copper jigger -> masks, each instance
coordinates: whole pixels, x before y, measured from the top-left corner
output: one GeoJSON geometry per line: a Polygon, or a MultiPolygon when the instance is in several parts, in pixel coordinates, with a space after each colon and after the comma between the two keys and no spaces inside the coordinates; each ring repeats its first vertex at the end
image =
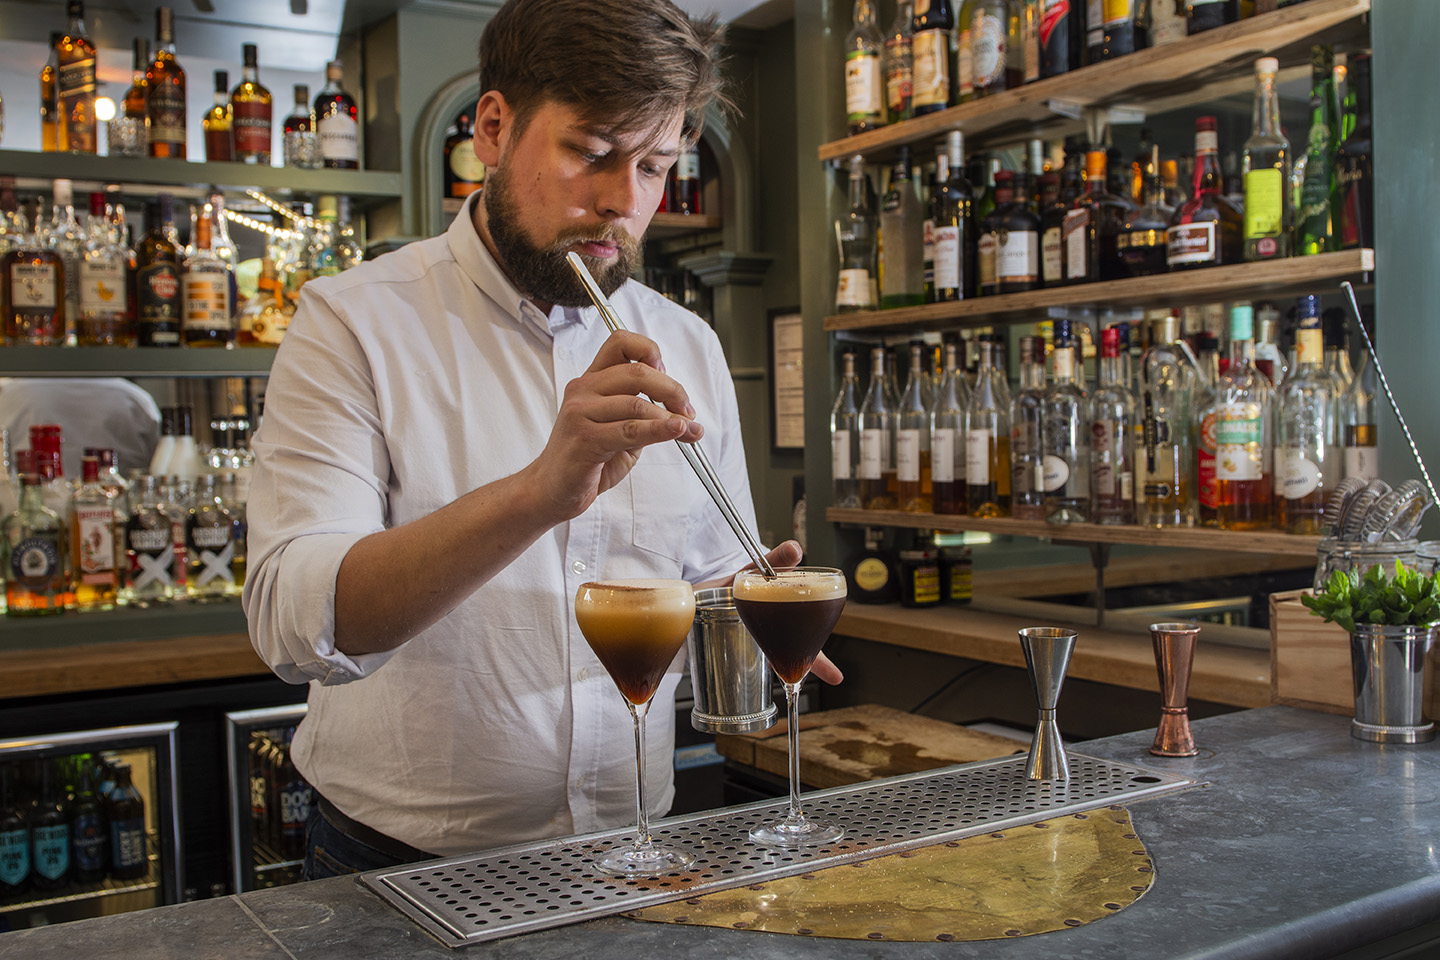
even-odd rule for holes
{"type": "Polygon", "coordinates": [[[1077,636],[1075,631],[1057,627],[1026,627],[1018,632],[1039,709],[1038,721],[1032,739],[1026,777],[1031,780],[1068,781],[1068,762],[1056,719],[1056,706],[1077,636]]]}
{"type": "Polygon", "coordinates": [[[1150,625],[1162,701],[1162,712],[1151,753],[1159,756],[1188,757],[1198,753],[1190,727],[1187,702],[1188,689],[1199,626],[1193,623],[1165,622],[1150,625]]]}

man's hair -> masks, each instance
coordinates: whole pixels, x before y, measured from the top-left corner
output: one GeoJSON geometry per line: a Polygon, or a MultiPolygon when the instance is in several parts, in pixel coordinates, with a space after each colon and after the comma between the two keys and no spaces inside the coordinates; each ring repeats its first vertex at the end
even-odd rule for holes
{"type": "Polygon", "coordinates": [[[690,141],[699,136],[705,110],[713,102],[728,110],[732,107],[721,75],[723,28],[714,16],[695,21],[668,0],[508,0],[483,30],[479,46],[481,91],[498,90],[516,114],[517,129],[523,129],[536,108],[550,101],[576,110],[584,121],[621,132],[643,128],[684,109],[683,136],[690,141]]]}

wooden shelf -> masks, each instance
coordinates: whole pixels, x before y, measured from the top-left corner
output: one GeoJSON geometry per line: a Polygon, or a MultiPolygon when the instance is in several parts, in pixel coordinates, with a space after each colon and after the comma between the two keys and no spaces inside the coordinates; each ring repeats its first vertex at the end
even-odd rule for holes
{"type": "Polygon", "coordinates": [[[653,216],[646,235],[654,239],[675,237],[686,234],[720,230],[722,226],[722,217],[715,215],[695,214],[691,215],[669,212],[658,212],[653,216]]]}
{"type": "Polygon", "coordinates": [[[831,315],[823,320],[826,331],[901,330],[914,331],[985,325],[1023,318],[1053,307],[1081,308],[1182,305],[1227,300],[1285,296],[1316,292],[1317,288],[1356,278],[1375,269],[1375,255],[1372,249],[1358,249],[1265,262],[1245,263],[1143,277],[1067,286],[921,306],[831,315]]]}
{"type": "Polygon", "coordinates": [[[963,130],[972,145],[982,139],[994,143],[1053,132],[1046,129],[1074,121],[1050,108],[1053,102],[1073,115],[1084,109],[1114,106],[1160,110],[1211,100],[1217,91],[1211,87],[1250,76],[1257,56],[1277,56],[1283,67],[1308,62],[1310,45],[1315,42],[1343,43],[1367,34],[1360,17],[1369,12],[1372,0],[1308,0],[1308,2],[1250,18],[1163,46],[1142,51],[920,117],[820,145],[819,160],[831,162],[860,152],[873,162],[886,162],[899,144],[939,144],[948,130],[963,130]]]}
{"type": "Polygon", "coordinates": [[[267,377],[277,350],[265,347],[223,349],[205,348],[111,347],[16,346],[0,349],[0,376],[84,377],[113,376],[162,378],[267,377]]]}
{"type": "Polygon", "coordinates": [[[1138,526],[1115,526],[1091,524],[1057,524],[1008,518],[982,519],[961,515],[920,514],[895,511],[829,507],[826,514],[830,522],[881,527],[885,526],[958,532],[967,531],[1069,541],[1125,544],[1198,550],[1208,550],[1315,558],[1320,538],[1267,531],[1246,532],[1199,528],[1154,528],[1138,526]]]}

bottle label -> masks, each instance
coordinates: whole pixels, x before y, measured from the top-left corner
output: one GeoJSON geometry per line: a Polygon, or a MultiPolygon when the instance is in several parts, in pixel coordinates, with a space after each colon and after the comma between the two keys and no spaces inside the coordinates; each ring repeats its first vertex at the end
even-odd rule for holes
{"type": "Polygon", "coordinates": [[[1068,379],[1073,379],[1075,375],[1075,352],[1073,348],[1062,347],[1053,351],[1054,375],[1055,380],[1068,379]]]}
{"type": "Polygon", "coordinates": [[[1035,231],[1002,231],[997,235],[996,254],[996,272],[998,281],[1023,282],[1039,282],[1039,237],[1035,231]]]}
{"type": "Polygon", "coordinates": [[[941,597],[939,569],[937,565],[927,564],[916,567],[911,574],[913,596],[912,601],[917,604],[929,604],[938,603],[941,597]]]}
{"type": "Polygon", "coordinates": [[[109,504],[95,506],[76,506],[73,513],[80,553],[75,559],[82,583],[91,585],[113,583],[115,567],[114,513],[109,504]]]}
{"type": "Polygon", "coordinates": [[[970,40],[970,31],[967,24],[956,31],[957,63],[957,90],[960,101],[964,102],[973,97],[974,81],[972,50],[970,40]]]}
{"type": "MultiPolygon", "coordinates": [[[[1244,236],[1246,240],[1277,237],[1281,234],[1283,222],[1283,180],[1281,171],[1276,168],[1268,167],[1247,172],[1244,182],[1245,200],[1244,211],[1245,215],[1244,236]]],[[[1278,251],[1278,245],[1272,244],[1271,256],[1278,251]]]]}
{"type": "Polygon", "coordinates": [[[190,529],[188,546],[190,586],[200,588],[210,585],[234,585],[234,572],[233,568],[235,548],[233,536],[234,524],[226,523],[220,526],[210,527],[195,526],[190,529]]]}
{"type": "Polygon", "coordinates": [[[850,51],[847,55],[845,70],[846,111],[852,124],[881,113],[881,75],[880,58],[876,53],[867,51],[850,51]]]}
{"type": "Polygon", "coordinates": [[[70,864],[70,844],[69,827],[65,824],[48,826],[38,826],[33,829],[34,866],[36,873],[50,880],[58,880],[68,872],[70,864]]]}
{"type": "Polygon", "coordinates": [[[58,94],[61,99],[75,98],[83,94],[92,93],[96,90],[96,59],[92,56],[63,65],[58,68],[56,81],[58,94]]]}
{"type": "Polygon", "coordinates": [[[1366,177],[1359,160],[1352,158],[1339,158],[1337,178],[1340,184],[1341,202],[1339,214],[1339,229],[1342,246],[1347,249],[1373,243],[1373,239],[1362,235],[1361,205],[1369,209],[1362,192],[1365,188],[1366,177]]]}
{"type": "Polygon", "coordinates": [[[259,100],[231,100],[233,113],[232,130],[234,150],[237,155],[256,154],[270,154],[272,142],[272,105],[259,100]]]}
{"type": "Polygon", "coordinates": [[[129,531],[128,537],[130,558],[129,581],[131,589],[138,592],[161,590],[174,584],[173,568],[175,561],[173,534],[168,530],[152,530],[142,529],[129,531]]]}
{"type": "Polygon", "coordinates": [[[1218,132],[1213,130],[1202,130],[1195,133],[1195,148],[1197,157],[1207,154],[1213,155],[1218,154],[1218,132]]]}
{"type": "Polygon", "coordinates": [[[1294,500],[1304,498],[1319,488],[1322,481],[1322,474],[1319,466],[1304,456],[1300,450],[1287,449],[1280,452],[1276,465],[1276,485],[1278,494],[1285,499],[1294,500]]]}
{"type": "Polygon", "coordinates": [[[1250,481],[1262,479],[1264,470],[1264,456],[1262,448],[1262,421],[1243,407],[1228,406],[1220,408],[1215,425],[1216,447],[1216,476],[1218,481],[1250,481]]]}
{"type": "Polygon", "coordinates": [[[1007,57],[1007,25],[1003,18],[977,10],[974,15],[970,29],[973,83],[976,88],[988,88],[1003,81],[1007,57]]]}
{"type": "Polygon", "coordinates": [[[1170,226],[1167,231],[1167,264],[1172,266],[1177,264],[1218,262],[1217,225],[1216,221],[1203,221],[1170,226]]]}
{"type": "Polygon", "coordinates": [[[889,582],[890,576],[888,565],[880,559],[875,557],[867,557],[859,562],[855,569],[855,577],[856,585],[865,592],[874,593],[883,590],[889,582]]]}
{"type": "Polygon", "coordinates": [[[930,29],[916,33],[913,40],[913,102],[916,107],[927,106],[948,106],[950,79],[949,73],[950,55],[949,32],[942,29],[930,29]]]}
{"type": "Polygon", "coordinates": [[[1297,330],[1295,337],[1295,354],[1297,363],[1319,364],[1323,362],[1324,347],[1323,340],[1323,332],[1319,329],[1310,328],[1297,330]]]}
{"type": "Polygon", "coordinates": [[[1041,51],[1039,35],[1039,25],[1033,15],[1022,14],[1023,73],[1025,83],[1029,83],[1039,79],[1041,51]]]}
{"type": "Polygon", "coordinates": [[[296,780],[286,784],[280,793],[282,831],[292,837],[302,835],[308,819],[313,795],[313,788],[303,780],[296,780]]]}
{"type": "Polygon", "coordinates": [[[860,480],[881,480],[884,466],[885,431],[880,429],[861,429],[861,445],[860,480]]]}
{"type": "Polygon", "coordinates": [[[1119,473],[1120,487],[1120,498],[1125,501],[1130,501],[1134,499],[1134,495],[1135,485],[1133,472],[1126,470],[1119,473]]]}
{"type": "Polygon", "coordinates": [[[887,39],[887,48],[885,80],[886,97],[892,120],[904,119],[909,111],[913,90],[913,40],[896,38],[887,39]]]}
{"type": "Polygon", "coordinates": [[[14,309],[39,310],[53,310],[57,306],[60,284],[57,274],[57,265],[52,263],[33,264],[27,263],[13,263],[11,267],[11,288],[14,309]]]}
{"type": "Polygon", "coordinates": [[[977,267],[979,274],[979,282],[982,289],[993,287],[996,282],[996,252],[997,242],[994,233],[985,233],[979,236],[977,243],[977,267]]]}
{"type": "Polygon", "coordinates": [[[932,437],[932,483],[955,483],[955,451],[956,433],[953,428],[935,428],[932,437]]]}
{"type": "Polygon", "coordinates": [[[1088,226],[1090,222],[1090,211],[1087,207],[1066,212],[1061,228],[1065,250],[1065,274],[1067,279],[1084,279],[1088,273],[1088,226]]]}
{"type": "Polygon", "coordinates": [[[1070,0],[1045,0],[1039,28],[1039,38],[1041,47],[1048,46],[1056,28],[1063,22],[1070,12],[1070,0]]]}
{"type": "Polygon", "coordinates": [[[123,313],[126,306],[126,264],[118,260],[112,262],[94,261],[87,259],[80,264],[80,307],[85,314],[104,314],[123,313]]]}
{"type": "Polygon", "coordinates": [[[27,878],[30,872],[30,838],[28,829],[0,832],[0,885],[17,886],[27,878]]]}
{"type": "Polygon", "coordinates": [[[149,120],[149,143],[157,142],[184,145],[186,141],[186,107],[183,88],[167,79],[156,85],[152,85],[147,88],[146,101],[149,120]]]}
{"type": "Polygon", "coordinates": [[[1124,426],[1118,421],[1106,419],[1092,421],[1090,434],[1092,458],[1091,463],[1091,482],[1094,493],[1098,496],[1116,496],[1118,479],[1116,469],[1119,451],[1116,440],[1124,426]]]}
{"type": "Polygon", "coordinates": [[[960,229],[957,225],[937,226],[933,230],[933,249],[934,289],[939,290],[963,290],[960,229]]]}
{"type": "Polygon", "coordinates": [[[1061,457],[1053,454],[1048,454],[1043,457],[1042,480],[1042,489],[1049,494],[1062,490],[1070,479],[1071,471],[1070,464],[1061,457]]]}
{"type": "Polygon", "coordinates": [[[1105,7],[1104,0],[1087,0],[1085,24],[1087,31],[1086,37],[1088,46],[1098,46],[1103,42],[1105,18],[1105,7]]]}
{"type": "Polygon", "coordinates": [[[1063,279],[1062,236],[1062,229],[1058,226],[1053,226],[1044,231],[1041,244],[1041,259],[1042,277],[1045,283],[1052,283],[1063,279]]]}
{"type": "Polygon", "coordinates": [[[872,285],[869,271],[862,268],[848,268],[839,270],[836,298],[837,307],[872,308],[874,304],[871,294],[872,285]]]}
{"type": "Polygon", "coordinates": [[[921,444],[920,431],[916,429],[900,429],[897,434],[896,455],[897,479],[902,482],[920,483],[920,462],[921,444]]]}
{"type": "Polygon", "coordinates": [[[926,218],[922,225],[922,253],[923,281],[927,289],[934,289],[935,247],[935,230],[933,218],[926,218]]]}
{"type": "Polygon", "coordinates": [[[43,537],[33,536],[24,539],[11,549],[10,575],[13,580],[34,593],[46,593],[59,586],[57,582],[60,572],[60,553],[58,541],[43,537]]]}
{"type": "Polygon", "coordinates": [[[98,813],[89,812],[77,815],[72,824],[73,852],[76,865],[79,869],[92,872],[103,870],[105,863],[105,846],[104,823],[98,813]]]}
{"type": "Polygon", "coordinates": [[[359,162],[358,134],[358,125],[356,119],[352,118],[347,110],[341,110],[319,118],[317,125],[318,138],[321,156],[324,160],[359,162]]]}
{"type": "Polygon", "coordinates": [[[973,485],[983,485],[991,482],[990,471],[990,460],[993,437],[992,432],[986,429],[969,429],[966,431],[965,458],[967,483],[973,485]]]}
{"type": "Polygon", "coordinates": [[[485,164],[475,155],[471,139],[455,144],[449,155],[448,161],[449,169],[457,182],[476,184],[483,183],[486,171],[485,164]]]}
{"type": "Polygon", "coordinates": [[[169,262],[157,262],[140,267],[137,271],[137,303],[138,318],[142,324],[168,325],[177,328],[170,335],[167,342],[179,343],[178,326],[181,314],[181,285],[177,266],[169,262]]]}
{"type": "Polygon", "coordinates": [[[1354,446],[1344,448],[1345,477],[1358,477],[1368,481],[1378,478],[1378,448],[1373,446],[1354,446]]]}
{"type": "Polygon", "coordinates": [[[191,272],[184,275],[183,325],[186,330],[211,331],[216,330],[227,331],[231,328],[230,290],[228,272],[191,272]]]}
{"type": "Polygon", "coordinates": [[[1103,4],[1104,12],[1104,24],[1107,29],[1123,26],[1133,21],[1134,17],[1134,0],[1104,0],[1103,4]]]}
{"type": "Polygon", "coordinates": [[[1212,509],[1218,508],[1218,492],[1216,484],[1217,414],[1212,411],[1205,414],[1200,421],[1198,436],[1197,471],[1198,499],[1201,506],[1212,509]]]}
{"type": "Polygon", "coordinates": [[[834,430],[832,434],[832,478],[837,481],[853,479],[853,472],[854,466],[851,462],[850,430],[834,430]]]}
{"type": "Polygon", "coordinates": [[[146,832],[143,820],[138,818],[111,821],[110,827],[112,864],[115,869],[120,870],[132,869],[146,862],[148,858],[146,848],[146,832]]]}

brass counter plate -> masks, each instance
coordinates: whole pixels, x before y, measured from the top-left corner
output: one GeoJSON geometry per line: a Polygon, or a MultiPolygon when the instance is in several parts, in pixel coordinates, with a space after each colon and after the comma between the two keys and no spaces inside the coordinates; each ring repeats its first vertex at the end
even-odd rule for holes
{"type": "Polygon", "coordinates": [[[625,913],[640,920],[844,939],[899,941],[962,941],[1013,938],[1089,924],[1124,909],[1145,894],[1153,880],[1153,867],[1124,807],[1109,807],[860,862],[625,913]]]}

